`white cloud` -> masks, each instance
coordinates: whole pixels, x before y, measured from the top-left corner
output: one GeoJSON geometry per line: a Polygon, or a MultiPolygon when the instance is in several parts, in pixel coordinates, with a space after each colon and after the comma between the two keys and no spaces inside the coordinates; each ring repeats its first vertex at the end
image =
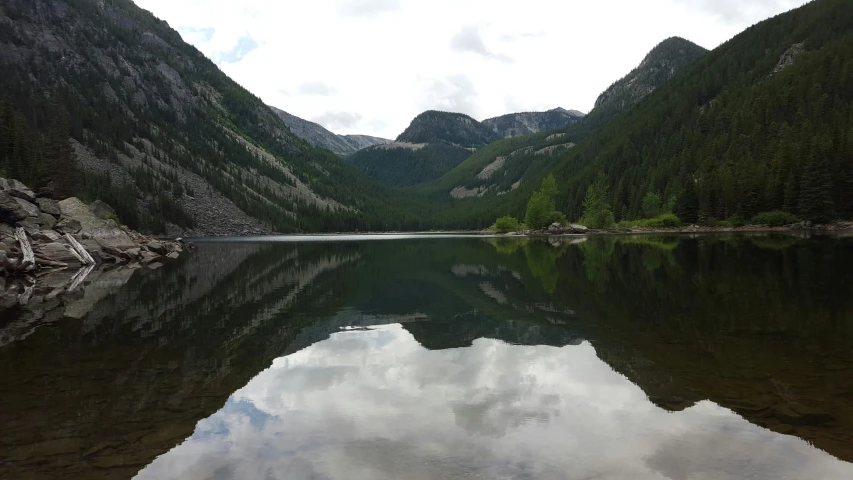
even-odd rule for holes
{"type": "Polygon", "coordinates": [[[513,63],[513,59],[505,55],[493,52],[486,47],[485,43],[480,35],[479,27],[475,26],[464,26],[451,40],[451,46],[454,51],[462,53],[470,52],[484,57],[485,58],[509,63],[513,63]]]}
{"type": "Polygon", "coordinates": [[[318,2],[262,0],[135,0],[138,4],[166,20],[206,55],[219,62],[223,71],[265,101],[305,119],[316,118],[328,112],[354,112],[362,118],[337,132],[396,137],[418,113],[429,108],[458,108],[481,119],[507,113],[508,102],[520,110],[561,107],[589,112],[601,91],[635,67],[652,47],[669,36],[681,36],[710,49],[754,23],[801,4],[806,0],[645,0],[599,0],[593,1],[529,0],[522,5],[512,0],[333,0],[318,2]],[[299,91],[301,85],[318,81],[335,89],[333,96],[299,91]]]}
{"type": "Polygon", "coordinates": [[[328,96],[337,93],[337,89],[320,81],[308,81],[301,84],[299,88],[299,93],[307,95],[313,95],[328,96]]]}
{"type": "Polygon", "coordinates": [[[310,120],[320,124],[330,130],[347,130],[356,127],[362,119],[362,115],[357,113],[334,111],[330,111],[311,118],[310,120]]]}

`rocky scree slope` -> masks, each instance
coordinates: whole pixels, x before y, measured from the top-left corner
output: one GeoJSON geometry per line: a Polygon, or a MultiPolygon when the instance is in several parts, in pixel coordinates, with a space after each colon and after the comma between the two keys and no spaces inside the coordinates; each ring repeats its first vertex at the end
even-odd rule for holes
{"type": "Polygon", "coordinates": [[[337,135],[317,123],[306,120],[274,107],[270,107],[275,114],[286,124],[293,133],[312,145],[330,150],[335,153],[342,156],[350,155],[362,149],[372,146],[390,143],[392,140],[364,135],[337,135]]]}
{"type": "Polygon", "coordinates": [[[557,108],[544,112],[529,112],[509,114],[484,120],[482,124],[495,132],[502,138],[514,137],[561,129],[583,121],[585,114],[575,110],[568,110],[561,108],[557,108]]]}
{"type": "Polygon", "coordinates": [[[174,233],[233,234],[357,228],[358,212],[376,203],[373,184],[332,153],[314,148],[293,134],[266,105],[230,79],[171,28],[129,0],[9,0],[0,4],[0,96],[9,99],[36,131],[43,131],[57,113],[68,112],[70,134],[83,175],[79,188],[108,201],[124,221],[139,228],[174,233]]]}

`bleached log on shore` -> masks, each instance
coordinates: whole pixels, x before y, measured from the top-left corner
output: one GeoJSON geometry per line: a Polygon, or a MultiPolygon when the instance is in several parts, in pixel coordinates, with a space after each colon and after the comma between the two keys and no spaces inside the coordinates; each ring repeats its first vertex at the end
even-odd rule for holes
{"type": "Polygon", "coordinates": [[[15,239],[18,241],[23,254],[21,262],[17,267],[17,271],[21,273],[29,272],[35,270],[36,267],[33,249],[26,235],[25,231],[21,226],[15,229],[15,239]]]}
{"type": "Polygon", "coordinates": [[[82,245],[70,234],[66,233],[65,237],[74,252],[80,257],[81,261],[84,265],[95,265],[95,261],[82,245]]]}

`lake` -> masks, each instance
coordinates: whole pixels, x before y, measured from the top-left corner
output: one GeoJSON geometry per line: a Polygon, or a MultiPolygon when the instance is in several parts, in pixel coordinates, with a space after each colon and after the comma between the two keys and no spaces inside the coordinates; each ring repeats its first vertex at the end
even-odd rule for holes
{"type": "Polygon", "coordinates": [[[570,237],[544,239],[400,236],[373,238],[303,238],[299,241],[200,241],[197,250],[162,268],[95,271],[80,290],[59,298],[36,294],[28,304],[0,311],[0,478],[209,479],[743,479],[853,479],[853,240],[778,236],[570,237]]]}

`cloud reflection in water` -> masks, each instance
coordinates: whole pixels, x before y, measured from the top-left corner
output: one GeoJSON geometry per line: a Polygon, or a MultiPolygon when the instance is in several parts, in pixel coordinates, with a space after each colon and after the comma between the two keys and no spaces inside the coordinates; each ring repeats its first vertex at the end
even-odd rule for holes
{"type": "Polygon", "coordinates": [[[468,348],[433,351],[422,348],[401,325],[387,325],[368,330],[346,330],[289,356],[276,359],[274,364],[234,394],[220,411],[199,423],[193,436],[139,472],[138,479],[198,478],[339,479],[531,478],[542,479],[704,479],[853,478],[853,468],[796,438],[776,434],[751,424],[729,411],[707,401],[673,414],[654,406],[640,389],[600,360],[590,344],[562,347],[510,345],[496,340],[478,339],[468,348]]]}

